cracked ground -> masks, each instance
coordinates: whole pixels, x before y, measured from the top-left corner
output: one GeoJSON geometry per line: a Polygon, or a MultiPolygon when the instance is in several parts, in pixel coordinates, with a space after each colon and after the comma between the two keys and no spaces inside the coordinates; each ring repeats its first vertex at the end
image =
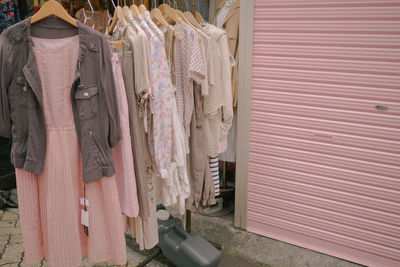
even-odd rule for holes
{"type": "Polygon", "coordinates": [[[24,258],[24,253],[21,233],[19,223],[19,218],[18,214],[10,211],[4,210],[0,210],[0,266],[23,266],[24,258]]]}
{"type": "MultiPolygon", "coordinates": [[[[16,209],[11,209],[9,210],[0,210],[0,267],[6,266],[7,267],[21,267],[28,266],[25,262],[24,255],[24,251],[19,219],[18,210],[16,209]]],[[[146,258],[146,256],[139,253],[131,248],[127,247],[127,255],[128,261],[125,266],[133,267],[146,258]]],[[[89,263],[87,259],[84,259],[81,267],[116,267],[120,265],[96,264],[89,263]]],[[[150,267],[161,267],[168,266],[155,261],[147,265],[150,267]]],[[[44,259],[42,262],[32,267],[50,267],[44,259]]]]}

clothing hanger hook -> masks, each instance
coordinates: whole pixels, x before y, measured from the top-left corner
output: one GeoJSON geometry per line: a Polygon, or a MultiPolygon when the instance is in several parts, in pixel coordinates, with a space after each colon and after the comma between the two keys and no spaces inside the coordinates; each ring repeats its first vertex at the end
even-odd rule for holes
{"type": "MultiPolygon", "coordinates": [[[[93,20],[94,13],[94,9],[90,1],[91,0],[88,0],[88,3],[90,7],[91,13],[92,14],[88,17],[86,14],[86,12],[85,8],[83,8],[84,22],[84,24],[86,24],[88,20],[93,20]]],[[[93,29],[94,27],[94,22],[92,27],[93,29]]]]}
{"type": "Polygon", "coordinates": [[[107,10],[107,15],[108,17],[107,26],[109,26],[111,21],[112,21],[113,18],[112,18],[108,9],[107,10]]]}
{"type": "Polygon", "coordinates": [[[115,10],[116,6],[114,2],[114,0],[111,0],[111,1],[112,4],[115,10]]]}
{"type": "Polygon", "coordinates": [[[126,0],[124,0],[124,6],[126,6],[126,0]]]}

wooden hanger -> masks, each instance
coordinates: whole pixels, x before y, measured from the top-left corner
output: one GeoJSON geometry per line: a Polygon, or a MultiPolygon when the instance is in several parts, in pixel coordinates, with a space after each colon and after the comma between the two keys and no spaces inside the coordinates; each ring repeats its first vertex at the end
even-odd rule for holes
{"type": "MultiPolygon", "coordinates": [[[[169,25],[167,21],[164,18],[161,12],[158,8],[153,8],[150,13],[153,20],[154,21],[158,22],[162,25],[166,27],[170,26],[169,25]]],[[[173,35],[180,41],[182,40],[182,36],[178,33],[179,32],[173,31],[173,35]]]]}
{"type": "Polygon", "coordinates": [[[126,17],[129,10],[130,12],[130,8],[128,6],[124,6],[122,9],[123,11],[123,13],[126,19],[126,17]]]}
{"type": "Polygon", "coordinates": [[[157,8],[164,14],[166,10],[166,9],[170,8],[168,4],[162,3],[164,4],[162,4],[157,8]]]}
{"type": "MultiPolygon", "coordinates": [[[[166,17],[173,21],[177,24],[183,23],[182,22],[183,20],[177,14],[174,9],[173,9],[169,6],[166,4],[162,4],[160,7],[164,9],[164,11],[160,10],[163,12],[164,17],[166,17]],[[162,6],[164,7],[161,7],[162,6]]],[[[167,20],[168,22],[168,19],[167,20]]]]}
{"type": "Polygon", "coordinates": [[[202,28],[197,21],[191,12],[186,11],[186,12],[183,13],[184,17],[195,27],[196,27],[196,28],[201,30],[202,28]]]}
{"type": "Polygon", "coordinates": [[[67,22],[75,27],[78,27],[76,20],[71,17],[60,3],[54,0],[48,0],[40,9],[31,19],[30,23],[33,24],[46,18],[53,15],[67,22]]]}
{"type": "Polygon", "coordinates": [[[131,5],[130,9],[131,9],[133,17],[136,19],[137,19],[139,14],[140,14],[138,7],[135,5],[131,5]]]}
{"type": "Polygon", "coordinates": [[[175,10],[175,12],[179,18],[180,18],[187,24],[193,28],[195,28],[190,21],[186,18],[182,12],[183,11],[177,10],[175,10]]]}
{"type": "Polygon", "coordinates": [[[119,21],[125,26],[129,24],[128,23],[124,15],[122,8],[119,6],[118,6],[115,8],[113,20],[109,28],[109,33],[112,33],[114,29],[117,24],[118,20],[119,21]]]}
{"type": "Polygon", "coordinates": [[[162,3],[164,4],[161,4],[158,8],[164,17],[167,22],[170,23],[173,21],[171,17],[170,19],[167,15],[167,10],[170,8],[168,4],[162,3]]]}
{"type": "Polygon", "coordinates": [[[194,16],[197,22],[200,23],[204,22],[204,20],[201,14],[197,11],[195,11],[195,15],[194,16]]]}
{"type": "Polygon", "coordinates": [[[142,3],[139,7],[140,14],[145,14],[145,13],[147,10],[146,6],[143,4],[142,3]]]}

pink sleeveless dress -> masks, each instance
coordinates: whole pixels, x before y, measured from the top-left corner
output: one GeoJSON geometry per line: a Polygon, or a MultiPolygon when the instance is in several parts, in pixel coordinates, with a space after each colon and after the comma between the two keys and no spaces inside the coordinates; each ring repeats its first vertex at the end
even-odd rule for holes
{"type": "Polygon", "coordinates": [[[45,257],[48,261],[50,266],[61,267],[72,267],[81,265],[83,256],[87,256],[92,263],[109,262],[122,265],[126,263],[126,246],[120,206],[116,184],[114,177],[104,177],[96,181],[85,185],[85,195],[89,202],[89,235],[87,236],[81,223],[81,209],[80,200],[84,195],[84,186],[82,174],[81,157],[72,111],[70,96],[71,87],[74,79],[79,50],[79,40],[77,36],[61,39],[46,39],[32,38],[34,46],[34,53],[42,86],[44,111],[47,133],[47,146],[44,170],[41,175],[35,175],[20,169],[16,169],[16,173],[21,225],[26,260],[29,265],[38,263],[45,257]]]}

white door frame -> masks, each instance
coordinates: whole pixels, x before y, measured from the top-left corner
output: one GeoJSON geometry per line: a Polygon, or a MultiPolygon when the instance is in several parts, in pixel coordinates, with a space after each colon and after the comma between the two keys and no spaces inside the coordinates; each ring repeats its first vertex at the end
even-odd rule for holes
{"type": "Polygon", "coordinates": [[[235,197],[235,208],[234,225],[247,230],[248,185],[249,161],[250,120],[251,106],[252,73],[254,24],[254,0],[240,0],[239,54],[238,77],[238,96],[237,119],[237,131],[236,174],[235,197]]]}

